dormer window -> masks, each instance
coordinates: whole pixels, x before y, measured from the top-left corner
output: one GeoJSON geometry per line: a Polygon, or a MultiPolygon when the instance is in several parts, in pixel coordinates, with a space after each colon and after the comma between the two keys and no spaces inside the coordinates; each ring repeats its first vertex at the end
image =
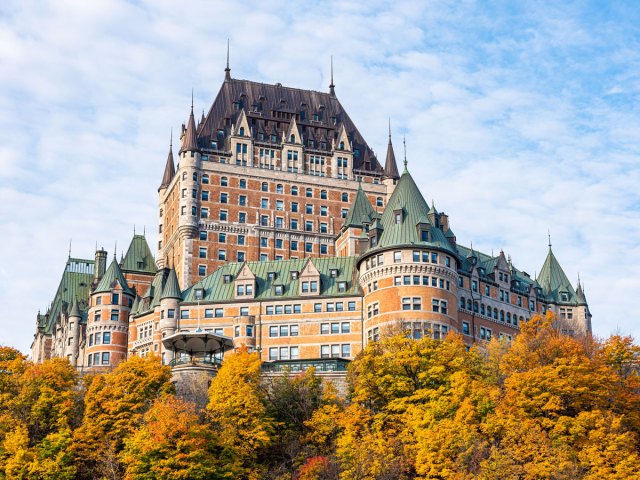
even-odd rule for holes
{"type": "Polygon", "coordinates": [[[568,292],[561,292],[561,297],[562,301],[567,302],[569,299],[568,292]]]}
{"type": "Polygon", "coordinates": [[[339,149],[342,150],[344,150],[344,141],[341,141],[339,145],[339,149]]]}
{"type": "Polygon", "coordinates": [[[290,276],[291,280],[297,280],[299,277],[299,272],[297,271],[290,271],[290,276]]]}
{"type": "Polygon", "coordinates": [[[267,276],[268,280],[272,281],[275,280],[276,276],[276,273],[274,272],[268,272],[267,276]]]}
{"type": "Polygon", "coordinates": [[[244,127],[240,127],[239,131],[239,135],[242,136],[244,136],[245,132],[244,127]]]}
{"type": "Polygon", "coordinates": [[[346,292],[347,288],[347,282],[345,281],[341,281],[337,283],[338,287],[338,292],[346,292]]]}
{"type": "Polygon", "coordinates": [[[420,232],[420,241],[423,242],[429,242],[429,231],[426,229],[421,229],[420,232]]]}
{"type": "Polygon", "coordinates": [[[278,296],[282,296],[284,293],[284,286],[280,284],[274,286],[274,294],[278,296]]]}
{"type": "Polygon", "coordinates": [[[338,275],[338,269],[330,269],[330,277],[332,278],[336,278],[338,275]]]}
{"type": "Polygon", "coordinates": [[[403,219],[402,210],[394,210],[394,220],[395,224],[401,224],[403,219]]]}
{"type": "Polygon", "coordinates": [[[223,282],[226,284],[230,283],[232,278],[231,275],[227,274],[226,273],[223,277],[223,282]]]}
{"type": "Polygon", "coordinates": [[[292,134],[290,137],[290,143],[295,143],[295,135],[292,134]]]}

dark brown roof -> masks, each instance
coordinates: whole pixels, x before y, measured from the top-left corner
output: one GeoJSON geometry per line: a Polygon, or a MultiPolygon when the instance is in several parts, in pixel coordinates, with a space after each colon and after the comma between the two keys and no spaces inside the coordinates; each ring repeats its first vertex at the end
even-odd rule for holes
{"type": "Polygon", "coordinates": [[[384,172],[385,177],[394,179],[398,179],[400,178],[398,170],[394,152],[391,139],[391,135],[389,135],[389,139],[386,159],[385,163],[384,172]]]}
{"type": "Polygon", "coordinates": [[[170,144],[170,147],[164,172],[161,184],[159,188],[160,189],[168,187],[175,173],[174,159],[173,158],[172,147],[170,144]]]}
{"type": "Polygon", "coordinates": [[[188,124],[186,130],[182,139],[182,145],[179,152],[180,154],[187,151],[194,151],[198,150],[198,144],[196,136],[196,129],[194,115],[192,106],[188,124]]]}
{"type": "Polygon", "coordinates": [[[197,135],[198,146],[202,148],[210,148],[214,146],[221,150],[225,150],[232,125],[236,124],[241,111],[245,111],[254,141],[280,145],[284,131],[288,131],[293,115],[304,141],[305,148],[318,150],[320,154],[330,152],[332,148],[332,141],[337,139],[341,126],[344,125],[354,152],[354,170],[365,170],[381,174],[382,168],[372,151],[336,97],[328,93],[285,87],[280,84],[273,85],[244,80],[226,78],[205,119],[198,128],[197,135]]]}

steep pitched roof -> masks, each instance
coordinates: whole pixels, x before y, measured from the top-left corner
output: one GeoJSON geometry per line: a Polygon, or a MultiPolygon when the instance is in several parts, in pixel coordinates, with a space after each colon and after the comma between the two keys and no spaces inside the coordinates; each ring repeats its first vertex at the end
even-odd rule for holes
{"type": "Polygon", "coordinates": [[[57,290],[53,300],[46,313],[38,316],[38,329],[46,334],[51,334],[54,323],[65,309],[70,308],[73,301],[79,299],[83,306],[82,308],[86,307],[86,300],[88,297],[94,273],[94,260],[74,258],[68,258],[57,290]]]}
{"type": "Polygon", "coordinates": [[[177,276],[175,269],[171,268],[169,272],[161,295],[160,300],[167,298],[181,299],[181,292],[177,276]]]}
{"type": "Polygon", "coordinates": [[[436,247],[449,252],[457,257],[457,253],[452,247],[442,230],[428,220],[429,207],[409,172],[405,169],[381,217],[382,232],[377,242],[377,248],[385,248],[397,246],[420,245],[436,247]],[[430,224],[430,242],[423,242],[417,227],[419,223],[430,224]],[[402,216],[400,223],[396,223],[396,212],[401,212],[402,216]]]}
{"type": "MultiPolygon", "coordinates": [[[[206,146],[216,143],[218,149],[222,149],[231,133],[230,126],[235,125],[243,109],[251,120],[253,140],[259,141],[258,134],[275,135],[275,143],[281,144],[283,136],[290,128],[291,118],[295,117],[299,133],[304,139],[314,138],[317,142],[312,148],[326,154],[331,150],[331,140],[336,139],[343,124],[351,147],[359,152],[359,156],[354,156],[354,169],[363,169],[368,165],[370,172],[381,174],[382,168],[374,154],[337,98],[329,93],[286,87],[279,84],[272,85],[244,80],[227,78],[223,83],[204,121],[196,132],[199,145],[206,146]]],[[[261,141],[271,141],[269,136],[261,141]]]]}
{"type": "Polygon", "coordinates": [[[154,259],[144,235],[135,235],[134,235],[121,265],[122,271],[148,273],[154,274],[157,270],[154,259]]]}
{"type": "Polygon", "coordinates": [[[69,317],[81,317],[80,309],[78,303],[77,298],[74,298],[72,302],[71,307],[69,313],[69,317]]]}
{"type": "Polygon", "coordinates": [[[586,295],[585,294],[581,283],[579,281],[578,286],[576,292],[576,298],[578,305],[587,305],[586,295]]]}
{"type": "Polygon", "coordinates": [[[133,294],[133,292],[129,286],[116,259],[114,258],[93,293],[109,292],[117,282],[121,285],[123,292],[133,294]]]}
{"type": "Polygon", "coordinates": [[[182,140],[182,145],[179,152],[180,154],[187,151],[198,151],[198,145],[196,135],[196,128],[193,110],[193,106],[192,105],[188,124],[182,140]]]}
{"type": "Polygon", "coordinates": [[[550,246],[549,251],[541,270],[538,275],[538,281],[542,287],[544,294],[548,302],[557,303],[570,303],[575,304],[577,301],[577,295],[570,282],[552,251],[550,246]],[[568,296],[568,300],[562,300],[561,292],[566,292],[568,296]]]}
{"type": "Polygon", "coordinates": [[[392,143],[391,136],[391,132],[389,132],[389,138],[386,158],[384,170],[384,176],[388,178],[395,179],[400,178],[397,165],[392,143]]]}
{"type": "Polygon", "coordinates": [[[344,229],[351,227],[362,228],[365,223],[371,224],[372,222],[378,215],[372,206],[363,190],[361,185],[359,185],[356,195],[351,205],[342,227],[344,229]]]}
{"type": "Polygon", "coordinates": [[[168,187],[172,179],[175,175],[175,168],[173,155],[172,148],[171,144],[170,147],[166,163],[164,172],[161,183],[158,190],[168,187]]]}
{"type": "Polygon", "coordinates": [[[182,293],[185,302],[196,302],[194,288],[204,288],[204,296],[203,301],[212,302],[234,301],[234,280],[245,265],[255,274],[255,300],[278,300],[299,297],[300,275],[295,279],[291,279],[291,271],[301,272],[310,260],[320,275],[320,285],[319,296],[353,296],[358,294],[359,288],[357,280],[356,257],[338,257],[330,258],[297,259],[280,261],[264,261],[241,263],[227,263],[205,278],[182,293]],[[283,295],[275,295],[274,285],[283,285],[283,295]],[[347,288],[345,292],[339,292],[338,283],[343,281],[347,282],[347,288]],[[230,275],[233,281],[225,283],[224,275],[230,275]],[[337,270],[337,277],[331,277],[331,269],[337,270]],[[271,280],[270,273],[274,273],[271,280]]]}

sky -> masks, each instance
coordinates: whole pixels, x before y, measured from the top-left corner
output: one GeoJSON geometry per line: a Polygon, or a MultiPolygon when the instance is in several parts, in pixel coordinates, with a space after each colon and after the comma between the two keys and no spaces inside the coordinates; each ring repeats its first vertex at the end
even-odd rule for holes
{"type": "Polygon", "coordinates": [[[548,252],[548,231],[555,254],[570,279],[583,281],[596,335],[629,334],[640,339],[640,94],[640,12],[636,2],[556,1],[252,1],[55,1],[5,0],[0,3],[0,281],[0,343],[28,351],[34,336],[36,314],[52,301],[71,248],[71,256],[93,259],[96,244],[112,253],[127,248],[134,231],[145,231],[151,248],[157,244],[157,191],[165,164],[171,128],[176,132],[188,117],[193,87],[196,113],[208,110],[223,82],[227,39],[231,46],[232,77],[328,92],[330,58],[333,54],[336,95],[380,160],[384,161],[389,117],[397,156],[402,157],[402,136],[406,136],[408,167],[427,200],[448,214],[458,242],[487,253],[504,251],[517,267],[535,276],[548,252]]]}

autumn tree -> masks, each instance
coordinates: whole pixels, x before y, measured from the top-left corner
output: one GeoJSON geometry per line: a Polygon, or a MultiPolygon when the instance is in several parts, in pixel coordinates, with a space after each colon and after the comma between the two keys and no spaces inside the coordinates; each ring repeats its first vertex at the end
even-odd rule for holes
{"type": "Polygon", "coordinates": [[[170,368],[162,365],[157,357],[151,356],[145,358],[134,356],[118,365],[113,372],[97,375],[90,380],[84,401],[84,417],[81,425],[74,433],[74,450],[79,457],[80,477],[85,478],[103,477],[108,478],[120,478],[122,471],[119,456],[124,446],[125,440],[130,437],[142,423],[144,416],[156,399],[168,393],[173,393],[173,386],[170,381],[170,368]]]}
{"type": "Polygon", "coordinates": [[[125,440],[125,448],[120,456],[125,467],[125,479],[135,480],[140,479],[196,480],[230,478],[229,472],[224,469],[219,459],[220,452],[215,438],[207,425],[202,424],[193,404],[183,401],[172,395],[166,395],[155,400],[153,405],[144,416],[144,422],[133,435],[125,440]]]}
{"type": "Polygon", "coordinates": [[[260,452],[265,450],[272,443],[276,424],[267,411],[264,391],[260,384],[260,359],[257,353],[250,353],[244,346],[233,353],[226,355],[223,364],[211,384],[209,391],[209,403],[207,407],[207,415],[216,436],[219,440],[224,456],[228,461],[235,478],[244,479],[260,479],[262,468],[257,461],[260,452]]]}

